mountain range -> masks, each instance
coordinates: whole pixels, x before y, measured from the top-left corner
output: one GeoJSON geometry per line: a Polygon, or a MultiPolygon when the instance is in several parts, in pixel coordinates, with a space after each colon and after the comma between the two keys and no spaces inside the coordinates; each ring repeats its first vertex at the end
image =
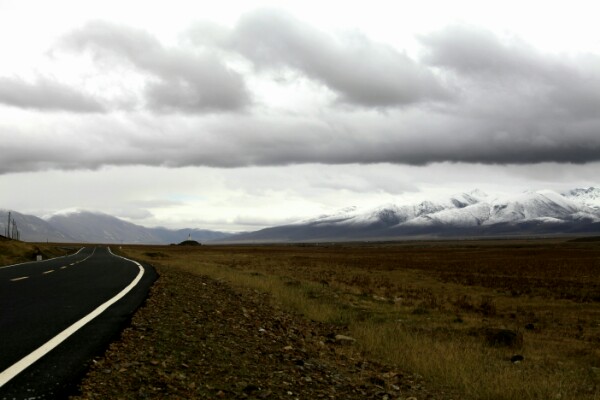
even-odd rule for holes
{"type": "MultiPolygon", "coordinates": [[[[86,211],[78,211],[53,215],[45,219],[12,211],[11,216],[16,222],[23,240],[33,242],[88,243],[98,243],[115,244],[122,243],[159,244],[178,243],[187,239],[190,235],[193,239],[201,242],[222,239],[231,235],[227,233],[201,229],[183,229],[175,230],[162,227],[149,228],[134,224],[106,214],[86,211]]],[[[4,233],[8,219],[7,210],[0,210],[0,233],[4,233]]]]}
{"type": "Polygon", "coordinates": [[[591,187],[587,189],[575,189],[561,194],[551,191],[530,191],[507,197],[493,197],[479,190],[458,194],[442,200],[425,200],[414,204],[404,205],[390,204],[367,210],[362,210],[352,207],[344,209],[337,213],[291,224],[233,236],[225,239],[229,242],[279,242],[365,240],[390,240],[404,238],[471,237],[540,235],[600,234],[600,189],[591,187]]]}
{"type": "MultiPolygon", "coordinates": [[[[561,194],[549,190],[531,191],[507,197],[495,197],[478,190],[457,194],[441,200],[425,200],[412,204],[389,204],[371,209],[346,208],[330,215],[325,215],[291,224],[266,228],[258,231],[235,234],[199,229],[186,229],[174,230],[161,227],[149,228],[134,224],[106,214],[83,211],[56,214],[44,219],[12,211],[12,216],[17,223],[23,240],[31,241],[111,243],[138,243],[155,244],[178,243],[186,239],[191,235],[193,239],[203,242],[239,243],[250,242],[304,242],[362,240],[390,240],[408,238],[515,236],[534,235],[579,235],[600,234],[600,188],[589,187],[570,190],[561,194]]],[[[7,211],[0,211],[0,233],[4,232],[7,221],[7,211]]]]}

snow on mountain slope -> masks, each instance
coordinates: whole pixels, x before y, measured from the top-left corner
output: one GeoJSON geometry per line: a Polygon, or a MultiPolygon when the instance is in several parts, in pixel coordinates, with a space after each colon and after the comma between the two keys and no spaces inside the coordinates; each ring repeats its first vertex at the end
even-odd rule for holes
{"type": "MultiPolygon", "coordinates": [[[[549,223],[556,223],[581,220],[600,221],[600,209],[594,209],[581,202],[549,190],[529,191],[516,195],[497,198],[493,198],[478,190],[457,194],[445,199],[433,201],[427,200],[411,205],[402,205],[390,204],[367,210],[360,210],[355,207],[344,209],[338,213],[303,222],[328,225],[342,225],[355,228],[366,226],[396,227],[403,226],[434,226],[438,225],[462,227],[473,227],[506,223],[510,224],[533,221],[549,223]]],[[[592,201],[594,192],[588,191],[576,198],[592,201]]]]}
{"type": "Polygon", "coordinates": [[[409,205],[403,205],[389,204],[370,209],[360,209],[354,206],[345,208],[335,213],[327,215],[323,215],[313,219],[305,220],[298,222],[292,225],[313,224],[345,224],[361,226],[361,225],[378,224],[386,226],[392,226],[407,222],[419,217],[430,215],[449,209],[461,209],[478,203],[484,199],[488,199],[488,195],[478,189],[467,193],[459,193],[448,198],[437,201],[425,200],[417,204],[409,205]]]}
{"type": "Polygon", "coordinates": [[[479,204],[482,199],[486,199],[489,196],[478,190],[467,193],[462,193],[454,195],[446,199],[433,201],[426,200],[414,205],[400,205],[390,204],[366,211],[355,210],[355,215],[350,215],[342,222],[346,224],[359,225],[380,224],[378,225],[391,226],[400,225],[406,223],[413,224],[430,224],[434,220],[434,216],[448,214],[460,210],[467,209],[474,205],[479,204]]]}
{"type": "Polygon", "coordinates": [[[312,218],[307,220],[303,220],[296,223],[294,225],[298,224],[315,223],[328,223],[337,222],[349,219],[355,216],[360,213],[360,212],[356,206],[352,206],[341,209],[337,212],[333,214],[328,214],[322,215],[316,218],[312,218]]]}
{"type": "Polygon", "coordinates": [[[357,226],[374,225],[393,226],[414,220],[419,217],[431,215],[447,209],[461,209],[476,204],[482,199],[488,198],[486,194],[478,190],[467,193],[461,193],[439,201],[435,201],[425,200],[417,204],[411,205],[403,205],[389,204],[370,209],[360,209],[354,206],[345,208],[335,213],[328,215],[323,215],[316,218],[298,222],[293,225],[314,224],[334,225],[339,224],[357,226]]]}
{"type": "Polygon", "coordinates": [[[459,209],[447,209],[431,215],[411,221],[412,224],[442,224],[463,227],[504,223],[516,223],[534,221],[554,223],[564,221],[569,221],[587,219],[595,222],[600,216],[592,209],[584,205],[579,204],[554,192],[545,190],[546,191],[527,192],[514,196],[494,199],[488,202],[484,201],[459,209]]]}
{"type": "Polygon", "coordinates": [[[516,196],[499,200],[492,202],[490,212],[490,219],[486,222],[489,224],[493,223],[526,221],[543,218],[553,218],[561,220],[570,219],[572,215],[584,211],[581,206],[575,203],[555,192],[549,191],[539,191],[537,192],[526,192],[516,196]]]}
{"type": "Polygon", "coordinates": [[[592,187],[586,188],[588,189],[582,188],[574,189],[564,193],[563,194],[564,197],[572,201],[600,211],[600,188],[592,187]]]}
{"type": "Polygon", "coordinates": [[[433,214],[421,216],[407,222],[411,225],[451,225],[464,227],[469,226],[479,226],[486,222],[489,218],[489,203],[477,203],[462,208],[452,209],[445,209],[433,214]]]}

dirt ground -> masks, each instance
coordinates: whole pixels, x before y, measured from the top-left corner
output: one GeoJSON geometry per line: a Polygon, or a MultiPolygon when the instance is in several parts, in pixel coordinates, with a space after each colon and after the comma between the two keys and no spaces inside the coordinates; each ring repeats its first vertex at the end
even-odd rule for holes
{"type": "Polygon", "coordinates": [[[410,372],[393,369],[369,360],[359,353],[342,327],[310,321],[301,316],[284,312],[269,299],[268,295],[249,289],[233,289],[224,282],[170,268],[157,266],[160,275],[145,305],[134,314],[130,327],[123,331],[121,338],[112,344],[103,356],[94,359],[87,375],[80,384],[80,393],[71,399],[218,399],[222,398],[291,399],[451,399],[450,393],[429,390],[421,377],[410,372]]]}

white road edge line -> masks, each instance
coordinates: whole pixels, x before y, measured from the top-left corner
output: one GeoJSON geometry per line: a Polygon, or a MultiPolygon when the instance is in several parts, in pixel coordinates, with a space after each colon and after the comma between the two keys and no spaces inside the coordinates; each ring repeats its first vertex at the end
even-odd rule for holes
{"type": "Polygon", "coordinates": [[[138,284],[144,274],[145,270],[141,264],[133,260],[128,259],[124,257],[116,255],[108,248],[109,252],[114,256],[127,260],[137,265],[139,269],[137,276],[131,283],[115,296],[95,309],[95,310],[64,330],[40,347],[19,361],[0,373],[0,388],[28,367],[34,363],[52,350],[85,325],[98,316],[112,305],[122,298],[138,284]]]}
{"type": "Polygon", "coordinates": [[[76,253],[57,257],[39,261],[30,261],[22,263],[15,264],[4,266],[0,266],[0,269],[3,269],[21,265],[25,264],[34,263],[38,262],[41,263],[52,260],[54,260],[62,258],[76,255],[84,249],[86,247],[81,247],[76,253]]]}

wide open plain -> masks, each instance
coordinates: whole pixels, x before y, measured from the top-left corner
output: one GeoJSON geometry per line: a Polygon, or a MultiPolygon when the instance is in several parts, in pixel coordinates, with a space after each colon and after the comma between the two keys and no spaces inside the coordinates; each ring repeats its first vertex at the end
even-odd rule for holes
{"type": "Polygon", "coordinates": [[[114,393],[126,398],[164,396],[198,398],[284,398],[291,393],[301,399],[310,396],[328,398],[448,398],[499,399],[600,398],[600,242],[592,240],[540,239],[532,240],[455,241],[257,246],[123,246],[119,251],[128,257],[152,263],[161,275],[144,307],[134,317],[132,324],[104,355],[96,360],[82,387],[81,398],[97,398],[114,393]],[[354,341],[334,337],[338,334],[351,337],[354,341]],[[261,334],[270,334],[266,347],[261,334]],[[314,364],[323,368],[317,375],[314,364]]]}

